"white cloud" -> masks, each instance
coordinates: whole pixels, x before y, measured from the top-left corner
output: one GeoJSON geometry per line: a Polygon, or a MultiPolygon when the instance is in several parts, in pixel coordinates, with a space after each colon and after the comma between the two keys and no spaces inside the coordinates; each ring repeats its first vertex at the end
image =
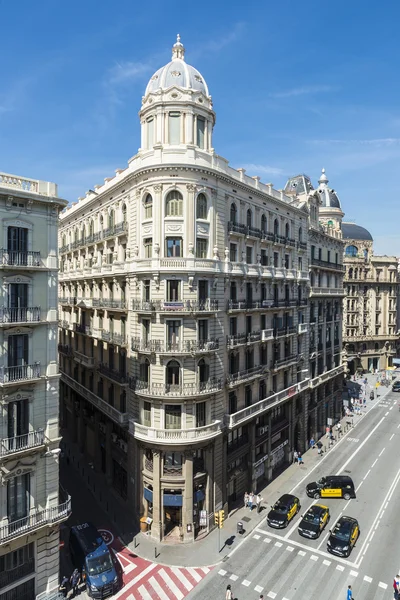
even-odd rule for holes
{"type": "Polygon", "coordinates": [[[148,62],[142,62],[126,61],[118,63],[108,72],[107,83],[113,85],[118,84],[122,84],[128,81],[130,82],[143,76],[153,71],[153,65],[148,62]]]}
{"type": "Polygon", "coordinates": [[[311,85],[309,86],[304,86],[284,91],[278,92],[271,92],[268,96],[275,98],[284,98],[295,97],[305,95],[333,92],[338,90],[338,88],[334,86],[326,85],[311,85]]]}
{"type": "Polygon", "coordinates": [[[374,138],[370,139],[320,139],[308,140],[308,143],[319,145],[330,145],[337,144],[346,145],[373,146],[377,147],[390,146],[396,146],[400,144],[400,138],[374,138]]]}
{"type": "Polygon", "coordinates": [[[243,165],[243,168],[255,175],[270,175],[275,176],[285,175],[285,171],[281,168],[268,165],[255,164],[252,163],[243,165]]]}

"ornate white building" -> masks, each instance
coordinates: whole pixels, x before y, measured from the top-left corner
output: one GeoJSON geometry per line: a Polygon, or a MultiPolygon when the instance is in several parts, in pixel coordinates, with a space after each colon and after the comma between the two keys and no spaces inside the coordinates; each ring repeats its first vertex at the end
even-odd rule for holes
{"type": "Polygon", "coordinates": [[[59,211],[68,204],[57,196],[57,186],[53,183],[0,173],[0,208],[2,225],[0,229],[0,269],[2,273],[0,312],[0,408],[0,600],[29,600],[57,588],[59,583],[59,524],[70,515],[70,500],[59,492],[58,458],[60,437],[58,424],[59,412],[58,396],[59,382],[57,343],[57,317],[58,257],[57,236],[59,211]]]}
{"type": "MultiPolygon", "coordinates": [[[[103,472],[118,505],[132,513],[132,519],[151,516],[151,535],[158,539],[175,534],[187,542],[213,526],[213,511],[234,506],[247,489],[261,487],[291,461],[293,449],[304,449],[310,436],[323,431],[325,415],[335,415],[333,392],[323,411],[310,420],[308,402],[311,389],[340,375],[343,367],[333,359],[335,340],[324,341],[324,360],[311,383],[309,365],[309,229],[318,230],[318,202],[310,222],[308,202],[261,183],[259,178],[246,176],[244,169],[235,170],[214,151],[212,137],[215,115],[209,90],[201,74],[185,62],[183,46],[179,39],[173,47],[172,61],[155,73],[147,86],[140,111],[141,147],[125,168],[89,192],[61,215],[60,331],[62,420],[65,428],[97,470],[103,472]]],[[[335,249],[339,241],[328,239],[335,249]]]]}

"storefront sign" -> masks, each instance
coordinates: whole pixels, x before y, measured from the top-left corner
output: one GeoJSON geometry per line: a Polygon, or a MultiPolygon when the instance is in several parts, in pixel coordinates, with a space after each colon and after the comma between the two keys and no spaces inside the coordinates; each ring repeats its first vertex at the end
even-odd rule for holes
{"type": "Polygon", "coordinates": [[[182,506],[183,504],[183,499],[182,495],[164,494],[163,497],[163,506],[182,506]]]}
{"type": "Polygon", "coordinates": [[[331,418],[327,418],[327,424],[328,426],[332,426],[333,424],[333,419],[331,418]]]}
{"type": "Polygon", "coordinates": [[[206,527],[207,525],[207,511],[205,510],[201,510],[200,513],[200,517],[199,521],[200,527],[206,527]]]}
{"type": "Polygon", "coordinates": [[[254,463],[253,464],[253,469],[256,469],[267,460],[269,455],[267,454],[260,459],[254,463]]]}

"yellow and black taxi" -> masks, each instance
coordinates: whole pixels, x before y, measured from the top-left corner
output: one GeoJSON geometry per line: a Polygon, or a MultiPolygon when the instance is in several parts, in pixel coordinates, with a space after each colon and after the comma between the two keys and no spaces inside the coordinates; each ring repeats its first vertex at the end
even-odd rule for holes
{"type": "Polygon", "coordinates": [[[308,496],[316,499],[323,498],[343,498],[346,500],[357,497],[356,496],[353,480],[348,476],[341,475],[337,476],[327,476],[320,479],[316,482],[309,483],[306,487],[306,492],[308,496]]]}
{"type": "Polygon", "coordinates": [[[290,494],[283,494],[273,506],[267,516],[267,522],[270,527],[277,528],[285,528],[299,511],[301,507],[299,498],[290,494]]]}
{"type": "Polygon", "coordinates": [[[357,520],[348,516],[342,516],[337,522],[333,530],[330,530],[330,536],[327,542],[327,549],[329,552],[339,556],[345,557],[349,556],[360,534],[359,524],[357,520]]]}
{"type": "Polygon", "coordinates": [[[306,513],[302,515],[302,519],[298,527],[298,532],[301,536],[313,539],[318,538],[328,522],[329,522],[330,518],[329,508],[321,504],[315,504],[310,507],[306,513]]]}

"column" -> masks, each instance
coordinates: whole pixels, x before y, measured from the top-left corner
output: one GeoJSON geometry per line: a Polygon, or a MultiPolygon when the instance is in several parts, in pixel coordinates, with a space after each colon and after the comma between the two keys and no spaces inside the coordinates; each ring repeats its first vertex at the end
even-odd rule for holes
{"type": "Polygon", "coordinates": [[[205,503],[204,507],[207,512],[207,531],[209,531],[212,524],[210,521],[210,515],[214,510],[214,496],[213,492],[214,486],[214,447],[210,446],[204,450],[205,454],[205,468],[207,475],[205,497],[205,503]]]}
{"type": "Polygon", "coordinates": [[[184,252],[187,257],[189,253],[189,244],[193,244],[195,250],[195,230],[194,207],[194,200],[195,186],[192,184],[186,184],[187,192],[187,196],[186,205],[188,218],[186,222],[186,233],[184,242],[185,246],[184,252]]]}
{"type": "Polygon", "coordinates": [[[192,453],[188,452],[185,455],[185,486],[183,498],[182,516],[183,534],[183,542],[190,542],[194,541],[193,509],[193,457],[192,453]]]}
{"type": "Polygon", "coordinates": [[[112,460],[111,451],[112,447],[111,440],[112,426],[112,422],[109,420],[106,425],[106,449],[105,447],[106,453],[106,480],[109,485],[112,481],[112,460]]]}
{"type": "Polygon", "coordinates": [[[163,538],[162,524],[163,518],[162,512],[163,510],[160,479],[161,473],[161,454],[159,450],[154,450],[153,453],[153,521],[151,525],[151,536],[159,541],[163,538]]]}

